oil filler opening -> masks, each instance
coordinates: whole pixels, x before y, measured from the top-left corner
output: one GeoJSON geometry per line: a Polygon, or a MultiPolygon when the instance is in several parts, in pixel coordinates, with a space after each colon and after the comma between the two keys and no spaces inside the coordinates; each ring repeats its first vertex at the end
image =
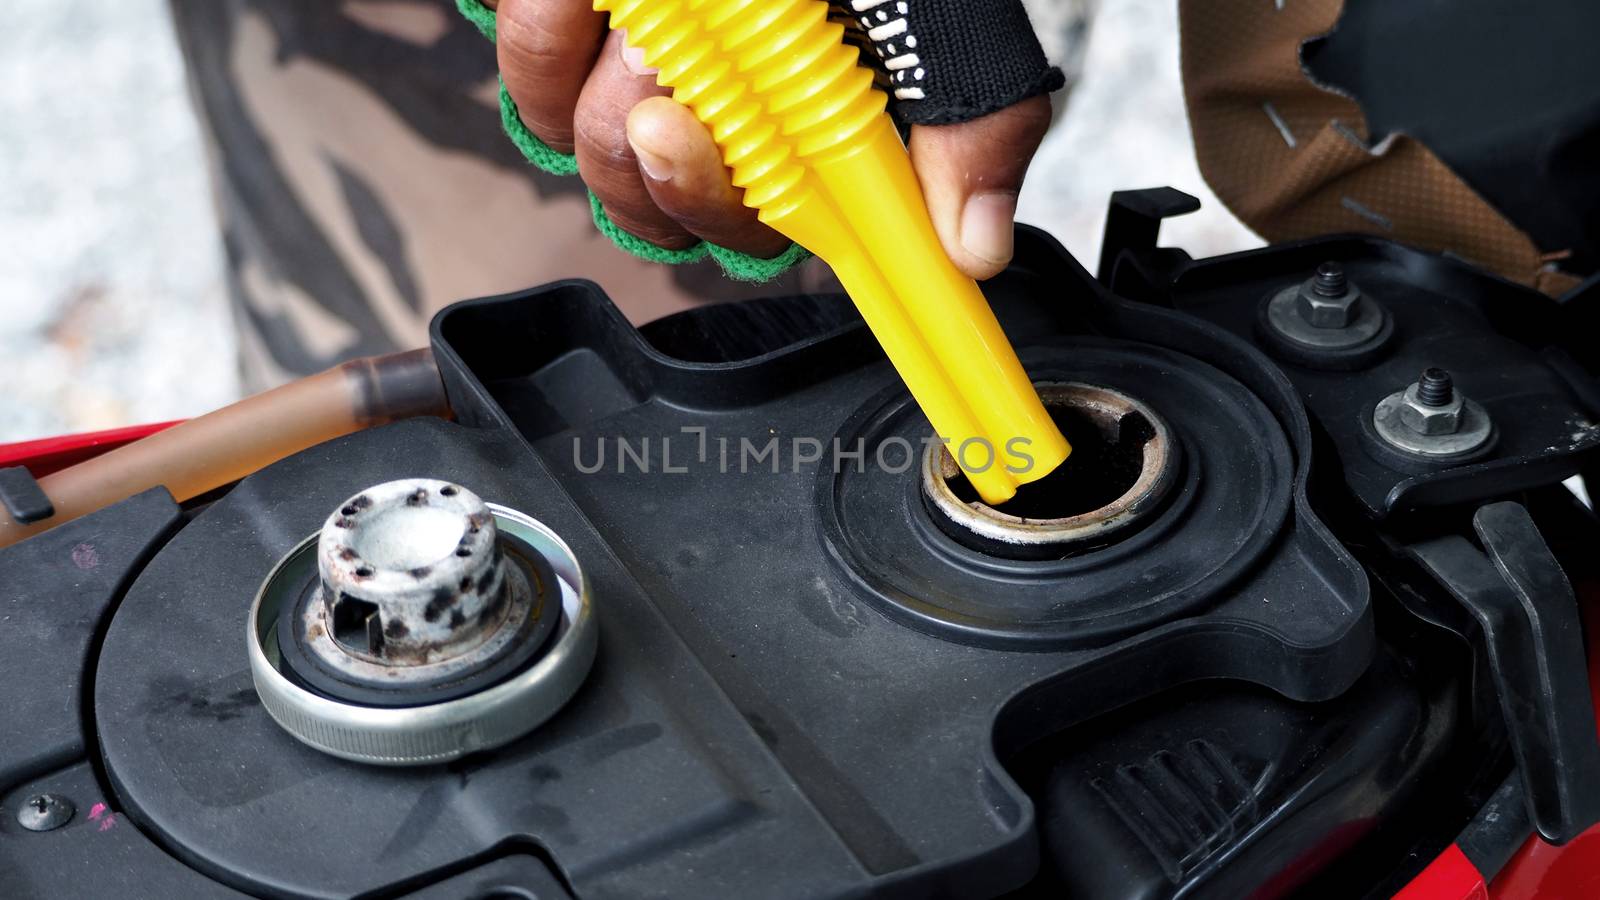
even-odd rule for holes
{"type": "Polygon", "coordinates": [[[987,553],[1017,558],[1056,558],[1099,548],[1124,535],[1158,509],[1178,469],[1178,447],[1165,422],[1146,405],[1118,391],[1099,386],[1071,383],[1039,385],[1038,389],[1048,411],[1074,449],[1069,458],[1049,476],[1023,486],[1011,500],[991,507],[979,498],[947,448],[933,444],[924,456],[921,482],[927,504],[941,530],[963,544],[987,553]]]}

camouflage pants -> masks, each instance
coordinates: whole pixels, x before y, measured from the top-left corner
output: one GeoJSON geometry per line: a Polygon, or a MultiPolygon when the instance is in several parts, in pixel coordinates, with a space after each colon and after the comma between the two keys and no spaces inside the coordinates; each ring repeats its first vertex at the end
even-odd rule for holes
{"type": "Polygon", "coordinates": [[[593,226],[582,182],[545,175],[524,162],[499,129],[493,48],[443,0],[173,0],[173,11],[209,146],[247,388],[258,389],[354,356],[425,344],[428,321],[436,310],[459,299],[505,292],[565,277],[587,277],[600,283],[634,321],[642,322],[700,302],[826,289],[832,275],[813,261],[764,286],[732,283],[710,262],[672,268],[639,261],[616,250],[593,226]]]}
{"type": "MultiPolygon", "coordinates": [[[[700,303],[836,289],[831,273],[814,259],[764,286],[730,282],[711,261],[673,268],[639,261],[613,248],[592,226],[586,192],[578,179],[549,176],[526,164],[499,129],[494,49],[455,11],[453,0],[172,0],[173,13],[205,135],[221,220],[245,386],[255,390],[361,355],[424,344],[431,314],[455,300],[504,292],[562,278],[583,277],[597,281],[636,324],[700,303]]],[[[1045,46],[1071,70],[1081,55],[1082,22],[1092,0],[1029,0],[1047,31],[1045,46]]]]}

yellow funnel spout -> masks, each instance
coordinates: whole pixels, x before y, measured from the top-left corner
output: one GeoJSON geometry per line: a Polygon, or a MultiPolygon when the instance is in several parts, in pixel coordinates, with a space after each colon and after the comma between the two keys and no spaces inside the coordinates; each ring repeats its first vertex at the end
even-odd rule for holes
{"type": "Polygon", "coordinates": [[[830,264],[926,416],[982,498],[990,504],[1006,502],[1024,484],[1045,477],[1065,459],[1072,449],[1051,420],[978,286],[951,264],[934,230],[914,171],[870,70],[859,66],[858,50],[843,42],[843,26],[829,21],[825,0],[594,0],[659,73],[658,81],[709,127],[737,186],[761,220],[830,264]]]}

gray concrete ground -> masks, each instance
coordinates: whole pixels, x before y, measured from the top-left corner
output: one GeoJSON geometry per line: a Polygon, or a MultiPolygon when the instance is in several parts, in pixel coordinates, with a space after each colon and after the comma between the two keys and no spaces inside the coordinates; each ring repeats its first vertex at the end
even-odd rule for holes
{"type": "Polygon", "coordinates": [[[1198,257],[1259,246],[1262,242],[1227,212],[1206,186],[1195,163],[1180,83],[1176,0],[1097,0],[1080,78],[1033,165],[1019,205],[1019,219],[1047,229],[1092,270],[1097,262],[1108,197],[1115,190],[1171,185],[1201,198],[1202,210],[1166,224],[1162,243],[1185,248],[1198,257]]]}
{"type": "Polygon", "coordinates": [[[186,96],[181,63],[162,0],[11,0],[7,26],[0,30],[0,441],[191,415],[227,402],[237,395],[233,338],[222,288],[220,252],[196,124],[186,96]]]}
{"type": "MultiPolygon", "coordinates": [[[[199,139],[163,0],[13,0],[0,44],[0,441],[187,416],[224,404],[237,395],[233,339],[222,285],[220,252],[199,139]]],[[[1256,243],[1206,192],[1192,161],[1178,80],[1174,0],[1104,0],[1090,37],[1082,79],[1040,156],[1021,204],[1020,218],[1055,232],[1082,260],[1096,259],[1107,196],[1113,189],[1171,184],[1202,196],[1208,208],[1169,227],[1168,240],[1201,255],[1256,243]]]]}

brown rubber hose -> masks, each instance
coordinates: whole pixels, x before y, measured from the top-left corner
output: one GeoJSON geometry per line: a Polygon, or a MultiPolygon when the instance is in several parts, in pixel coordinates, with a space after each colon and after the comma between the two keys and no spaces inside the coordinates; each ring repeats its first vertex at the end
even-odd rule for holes
{"type": "Polygon", "coordinates": [[[38,483],[56,510],[51,517],[29,525],[19,525],[0,507],[0,548],[159,485],[164,485],[179,503],[228,484],[274,462],[326,440],[402,418],[427,415],[449,417],[451,412],[431,349],[422,349],[353,360],[319,373],[245,399],[42,478],[38,483]]]}

